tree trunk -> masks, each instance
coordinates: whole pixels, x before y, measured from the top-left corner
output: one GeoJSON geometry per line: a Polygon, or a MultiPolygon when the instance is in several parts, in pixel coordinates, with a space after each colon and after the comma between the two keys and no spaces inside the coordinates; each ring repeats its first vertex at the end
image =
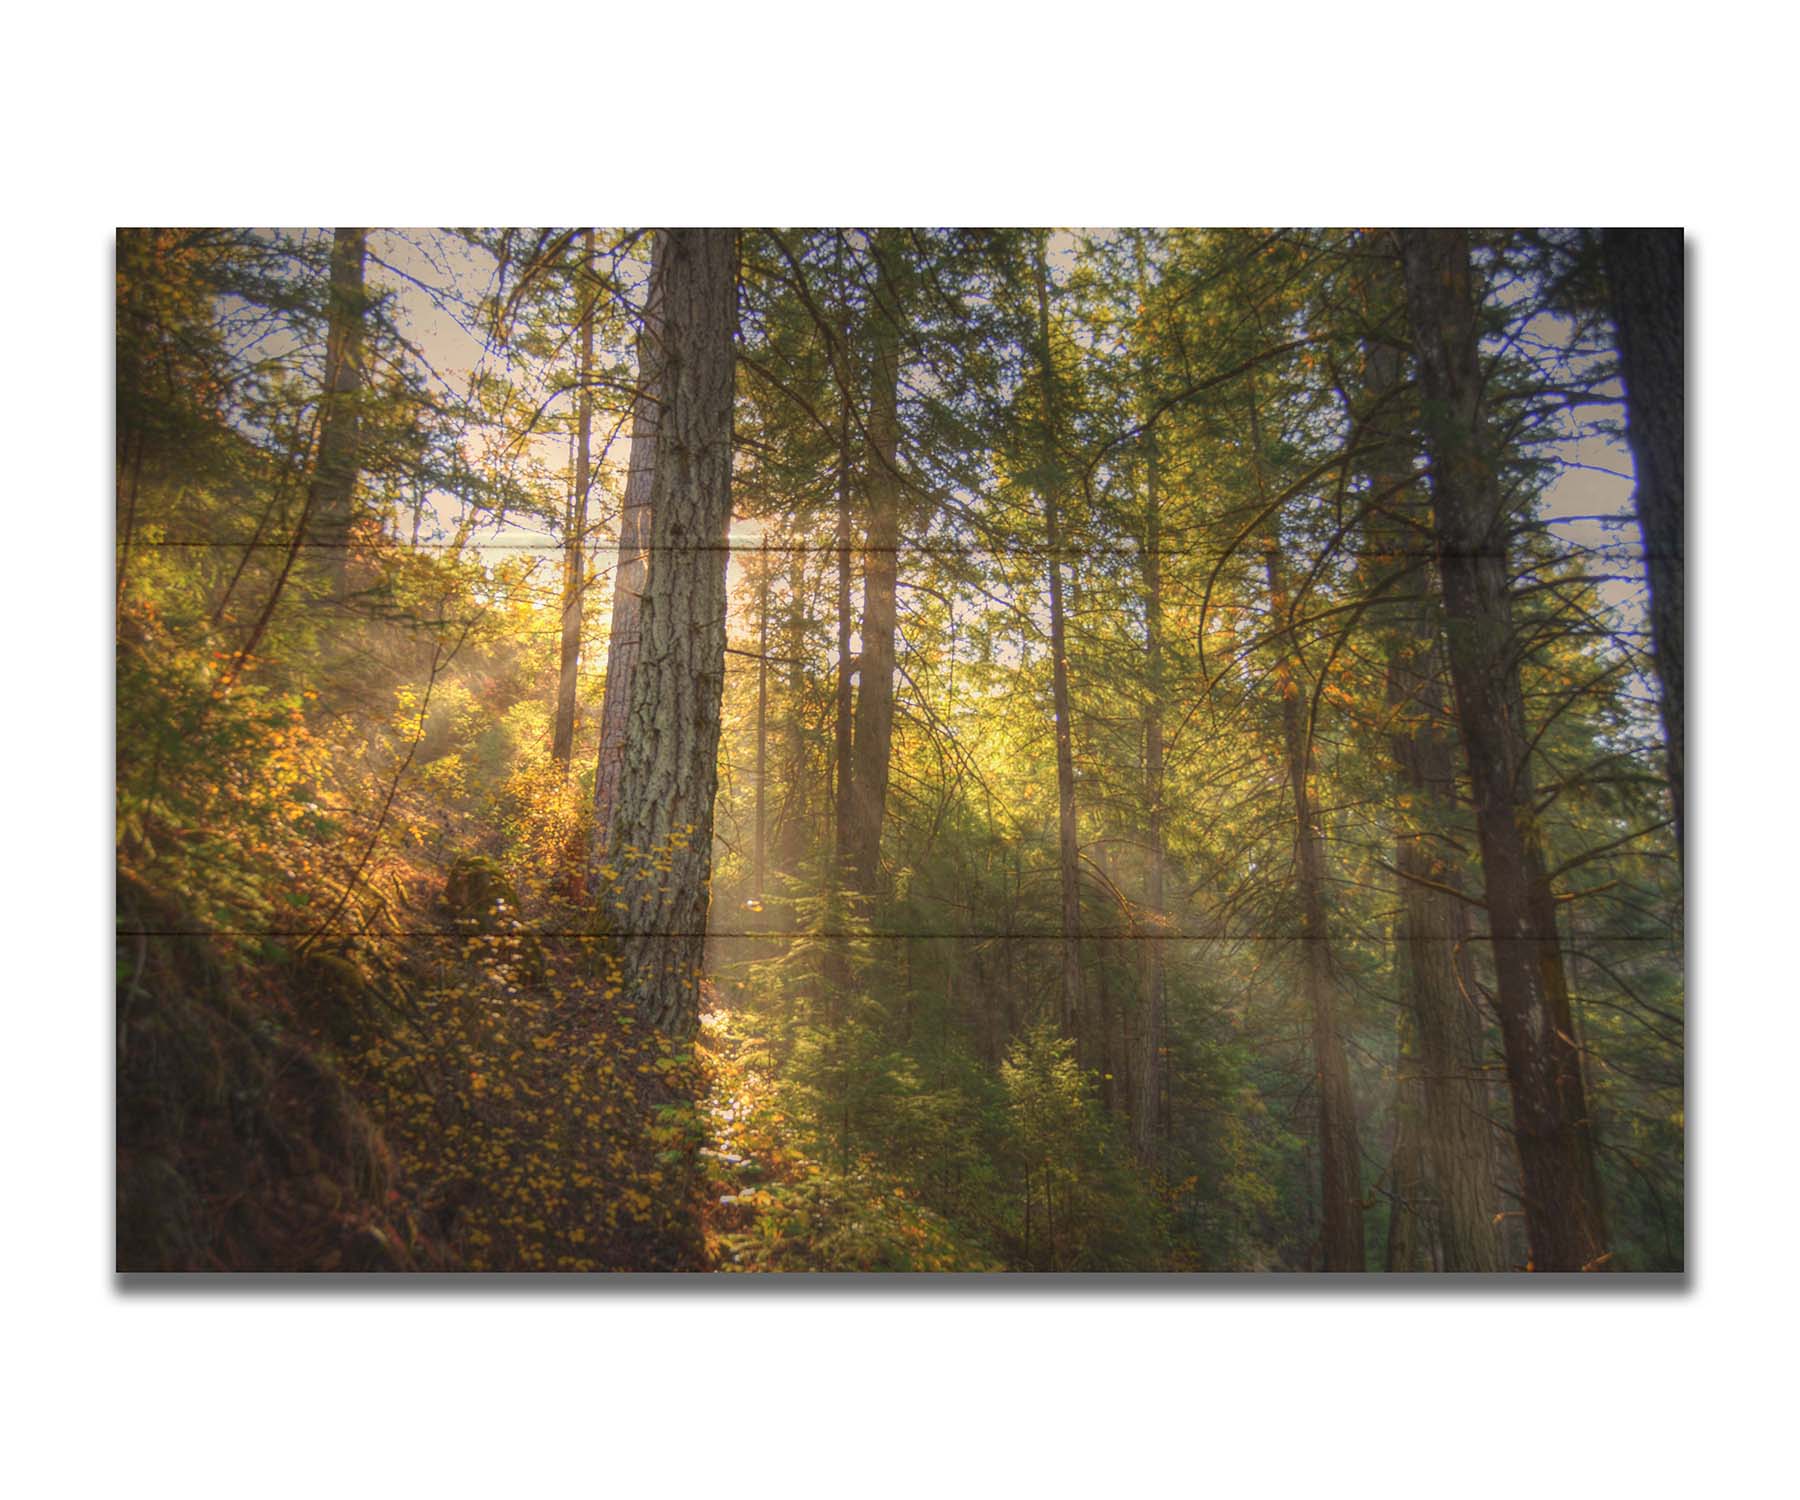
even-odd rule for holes
{"type": "Polygon", "coordinates": [[[1098,1018],[1095,1068],[1100,1076],[1100,1091],[1102,1108],[1109,1115],[1121,1112],[1121,1099],[1114,1068],[1114,1034],[1116,1023],[1115,1003],[1109,976],[1109,954],[1103,949],[1096,966],[1096,979],[1098,990],[1098,1018]]]}
{"type": "Polygon", "coordinates": [[[589,495],[592,395],[591,384],[594,349],[594,306],[597,293],[583,282],[591,279],[595,242],[594,229],[584,230],[582,276],[577,278],[578,294],[582,297],[580,321],[579,386],[577,400],[577,451],[572,502],[567,525],[558,694],[553,733],[552,759],[566,769],[572,759],[583,611],[585,539],[589,495]]]}
{"type": "Polygon", "coordinates": [[[865,898],[875,895],[888,787],[894,713],[895,640],[897,616],[897,558],[901,481],[897,466],[899,439],[898,401],[899,333],[892,278],[884,270],[878,274],[870,326],[873,368],[870,417],[867,432],[867,507],[864,562],[864,594],[851,778],[849,861],[852,888],[865,898]]]}
{"type": "MultiPolygon", "coordinates": [[[[1346,1053],[1336,1021],[1326,911],[1324,849],[1310,797],[1311,748],[1296,665],[1297,649],[1285,646],[1277,674],[1282,700],[1282,731],[1296,820],[1296,875],[1300,900],[1303,987],[1310,1017],[1319,1128],[1324,1269],[1330,1272],[1365,1270],[1364,1222],[1357,1129],[1346,1053]]],[[[1288,605],[1279,549],[1272,540],[1265,548],[1264,558],[1273,614],[1278,621],[1287,615],[1288,605]]]]}
{"type": "Polygon", "coordinates": [[[1533,823],[1534,801],[1510,599],[1506,509],[1485,429],[1469,244],[1465,230],[1401,230],[1409,314],[1419,361],[1432,481],[1437,552],[1446,608],[1449,656],[1476,812],[1503,1033],[1533,1269],[1576,1270],[1604,1265],[1607,1251],[1579,1054],[1573,1038],[1568,992],[1541,842],[1533,823]]]}
{"type": "Polygon", "coordinates": [[[663,236],[659,234],[654,248],[638,349],[637,389],[633,406],[629,465],[620,521],[595,784],[595,865],[602,863],[609,844],[623,766],[635,664],[639,656],[641,596],[644,588],[653,509],[653,481],[663,401],[663,236]]]}
{"type": "MultiPolygon", "coordinates": [[[[1398,348],[1372,339],[1364,353],[1368,406],[1364,467],[1374,508],[1366,527],[1377,566],[1389,570],[1386,582],[1398,596],[1384,612],[1389,746],[1400,796],[1395,855],[1401,913],[1395,935],[1400,1004],[1410,1015],[1400,1086],[1411,1098],[1421,1203],[1407,1205],[1447,1270],[1486,1272],[1505,1270],[1503,1243],[1494,1220],[1500,1201],[1484,1074],[1485,1028],[1468,953],[1467,903],[1460,898],[1461,874],[1445,851],[1455,807],[1456,749],[1441,685],[1440,613],[1434,601],[1413,602],[1407,595],[1427,593],[1431,568],[1416,556],[1419,525],[1414,450],[1398,400],[1404,377],[1398,348]]],[[[1394,1191],[1403,1192],[1397,1161],[1394,1191]]]]}
{"type": "Polygon", "coordinates": [[[836,1021],[852,980],[848,926],[844,910],[844,890],[849,881],[854,797],[854,695],[852,647],[852,467],[851,428],[852,398],[849,345],[849,318],[847,312],[839,324],[838,357],[835,365],[839,394],[839,415],[836,524],[836,661],[833,757],[832,855],[827,871],[825,912],[830,933],[824,946],[821,963],[827,1028],[833,1033],[833,1047],[840,1047],[844,1040],[836,1035],[836,1021]]]}
{"type": "Polygon", "coordinates": [[[1418,812],[1412,829],[1397,833],[1396,854],[1402,915],[1395,938],[1403,951],[1399,968],[1402,1004],[1413,1014],[1422,1094],[1426,1168],[1439,1221],[1436,1227],[1447,1271],[1496,1271],[1504,1269],[1502,1246],[1493,1221],[1499,1204],[1494,1143],[1486,1106],[1484,1023],[1469,955],[1466,905],[1450,892],[1460,888],[1460,875],[1433,843],[1436,831],[1446,828],[1455,785],[1452,742],[1435,726],[1444,708],[1432,650],[1414,656],[1399,648],[1389,659],[1389,702],[1397,725],[1390,739],[1401,782],[1418,812]]]}
{"type": "Polygon", "coordinates": [[[848,372],[849,360],[847,328],[840,342],[839,383],[839,439],[836,523],[836,632],[837,654],[835,688],[834,749],[834,887],[842,883],[848,871],[853,811],[854,689],[852,651],[852,567],[853,523],[851,507],[851,395],[848,372]]]}
{"type": "Polygon", "coordinates": [[[1396,1070],[1395,1131],[1389,1171],[1391,1190],[1385,1270],[1391,1273],[1437,1270],[1435,1225],[1437,1217],[1420,1137],[1424,1130],[1423,1091],[1413,1015],[1402,1007],[1399,1016],[1399,1039],[1396,1070]]]}
{"type": "Polygon", "coordinates": [[[696,1028],[709,896],[713,816],[724,672],[736,294],[734,230],[669,230],[663,248],[663,415],[658,423],[651,497],[650,557],[641,601],[639,654],[633,671],[629,727],[609,847],[621,872],[625,910],[613,919],[624,998],[644,1019],[670,1035],[687,1036],[696,1028]]]}
{"type": "Polygon", "coordinates": [[[1162,925],[1165,909],[1164,758],[1162,640],[1161,514],[1155,437],[1149,437],[1144,565],[1146,700],[1144,722],[1145,746],[1145,799],[1148,812],[1146,901],[1158,930],[1143,944],[1141,997],[1136,1035],[1137,1052],[1132,1081],[1131,1135],[1134,1151],[1142,1162],[1154,1157],[1157,1113],[1161,1090],[1165,995],[1165,946],[1162,925]]]}
{"type": "Polygon", "coordinates": [[[789,615],[785,646],[787,662],[784,723],[787,765],[782,817],[777,843],[778,870],[791,882],[797,880],[806,856],[810,829],[810,799],[804,715],[806,679],[806,548],[797,544],[791,547],[789,558],[789,615]]]}
{"type": "Polygon", "coordinates": [[[1082,1013],[1081,928],[1078,825],[1075,795],[1064,614],[1059,504],[1060,466],[1056,445],[1055,383],[1048,298],[1047,245],[1041,239],[1035,263],[1040,347],[1039,366],[1043,407],[1043,499],[1048,560],[1049,618],[1057,769],[1061,911],[1061,986],[1060,1023],[1063,1033],[1080,1045],[1082,1013]]]}
{"type": "Polygon", "coordinates": [[[1678,844],[1685,844],[1684,730],[1685,610],[1684,324],[1685,298],[1683,233],[1680,229],[1608,230],[1601,235],[1627,399],[1628,436],[1636,471],[1636,504],[1645,546],[1654,650],[1662,689],[1662,707],[1678,844]]]}
{"type": "Polygon", "coordinates": [[[349,552],[362,432],[359,396],[365,381],[365,272],[367,229],[338,227],[335,231],[330,262],[326,365],[322,392],[317,457],[308,506],[312,544],[319,549],[331,601],[342,604],[349,595],[349,552]]]}
{"type": "Polygon", "coordinates": [[[767,864],[767,730],[771,562],[766,533],[758,556],[758,624],[759,638],[756,723],[754,835],[752,870],[753,911],[760,913],[765,891],[767,864]]]}

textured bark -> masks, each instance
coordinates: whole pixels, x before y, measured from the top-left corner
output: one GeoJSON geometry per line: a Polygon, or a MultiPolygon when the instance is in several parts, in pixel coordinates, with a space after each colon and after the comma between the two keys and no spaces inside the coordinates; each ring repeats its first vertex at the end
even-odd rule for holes
{"type": "MultiPolygon", "coordinates": [[[[1286,647],[1276,675],[1282,698],[1282,727],[1289,782],[1296,815],[1295,867],[1301,911],[1302,981],[1310,1019],[1320,1152],[1323,1268],[1328,1271],[1365,1270],[1364,1214],[1360,1173],[1360,1149],[1346,1053],[1336,1019],[1326,907],[1324,850],[1310,793],[1311,749],[1293,651],[1286,647]]],[[[1275,619],[1286,619],[1288,603],[1279,550],[1272,544],[1265,547],[1264,562],[1275,619]]]]}
{"type": "Polygon", "coordinates": [[[1408,308],[1421,377],[1439,569],[1445,598],[1449,658],[1476,812],[1506,1058],[1533,1269],[1572,1270],[1603,1266],[1608,1253],[1579,1055],[1573,1035],[1568,990],[1540,837],[1533,824],[1533,795],[1528,756],[1531,739],[1523,708],[1510,601],[1506,510],[1485,427],[1469,244],[1465,230],[1402,230],[1408,308]]]}
{"type": "Polygon", "coordinates": [[[847,337],[840,345],[840,413],[835,553],[836,563],[836,655],[833,787],[835,877],[841,881],[848,872],[852,820],[854,704],[852,633],[853,524],[851,493],[851,401],[847,373],[847,337]]]}
{"type": "Polygon", "coordinates": [[[898,411],[899,333],[893,307],[895,290],[884,273],[878,277],[870,329],[872,361],[871,409],[867,428],[866,492],[867,496],[861,652],[855,713],[848,850],[852,888],[864,897],[875,895],[888,787],[894,715],[895,640],[897,617],[897,575],[901,481],[898,469],[899,426],[898,411]]]}
{"type": "Polygon", "coordinates": [[[664,405],[656,437],[648,567],[640,608],[640,645],[632,676],[628,731],[610,842],[611,860],[620,871],[624,911],[608,918],[616,937],[623,997],[644,1019],[670,1035],[686,1036],[695,1029],[710,891],[712,833],[726,638],[726,540],[730,519],[731,434],[736,308],[735,235],[732,230],[671,230],[662,247],[663,344],[660,382],[664,405]]]}
{"type": "MultiPolygon", "coordinates": [[[[580,319],[577,409],[577,450],[573,492],[565,539],[564,589],[561,630],[559,683],[552,747],[553,760],[566,768],[571,760],[575,725],[583,605],[585,541],[590,483],[592,394],[591,384],[594,349],[594,290],[578,278],[578,293],[583,299],[580,319]]],[[[584,230],[582,269],[591,277],[595,243],[594,229],[584,230]]]]}
{"type": "Polygon", "coordinates": [[[1148,452],[1144,568],[1146,703],[1144,717],[1145,753],[1145,799],[1148,812],[1146,901],[1159,931],[1142,944],[1142,982],[1136,1038],[1137,1054],[1132,1070],[1131,1140],[1137,1157],[1146,1162],[1154,1156],[1156,1117],[1161,1094],[1165,993],[1165,955],[1160,926],[1165,911],[1164,756],[1162,641],[1161,513],[1155,440],[1151,435],[1148,452]]]}
{"type": "Polygon", "coordinates": [[[1435,1211],[1431,1182],[1425,1170],[1423,1146],[1423,1094],[1412,1015],[1403,1008],[1399,1015],[1399,1036],[1395,1110],[1395,1134],[1389,1172],[1391,1190],[1385,1268],[1389,1273],[1441,1270],[1434,1233],[1435,1211]]]}
{"type": "Polygon", "coordinates": [[[311,543],[319,550],[331,600],[341,603],[348,597],[350,537],[361,444],[359,396],[365,382],[365,270],[367,229],[337,228],[334,235],[330,264],[326,364],[322,394],[316,465],[307,502],[311,543]]]}
{"type": "Polygon", "coordinates": [[[1636,505],[1645,545],[1653,642],[1660,681],[1669,773],[1679,844],[1685,846],[1684,715],[1685,521],[1684,240],[1680,229],[1604,230],[1602,240],[1626,393],[1629,441],[1636,471],[1636,505]]]}
{"type": "Polygon", "coordinates": [[[634,671],[639,652],[641,595],[644,590],[653,506],[653,481],[663,401],[662,290],[664,242],[660,236],[653,250],[649,284],[638,346],[637,390],[632,410],[632,431],[626,488],[621,513],[595,783],[594,863],[601,864],[608,849],[624,759],[634,671]]]}
{"type": "Polygon", "coordinates": [[[1451,744],[1436,726],[1443,707],[1435,670],[1399,654],[1390,659],[1390,704],[1419,718],[1393,734],[1394,757],[1420,815],[1417,832],[1399,834],[1396,852],[1402,914],[1396,933],[1402,1003],[1412,1014],[1416,1037],[1416,1065],[1422,1091],[1425,1165],[1435,1211],[1433,1225],[1446,1271],[1497,1271],[1505,1268],[1494,1218],[1499,1205],[1495,1149],[1484,1078],[1484,1030],[1469,953],[1466,905],[1447,891],[1461,884],[1456,868],[1432,845],[1430,829],[1445,826],[1454,769],[1451,744]]]}
{"type": "Polygon", "coordinates": [[[1035,267],[1040,347],[1039,368],[1043,406],[1044,481],[1042,495],[1048,563],[1049,619],[1057,767],[1061,925],[1060,1025],[1064,1034],[1080,1045],[1083,1007],[1082,992],[1078,822],[1075,795],[1061,559],[1060,466],[1055,437],[1056,399],[1048,299],[1046,245],[1040,241],[1035,267]]]}
{"type": "Polygon", "coordinates": [[[1400,1085],[1414,1163],[1396,1162],[1394,1192],[1402,1194],[1401,1167],[1407,1165],[1416,1195],[1404,1216],[1436,1269],[1489,1272],[1506,1268],[1495,1217],[1500,1205],[1494,1141],[1484,1077],[1484,1022],[1469,959],[1467,905],[1458,895],[1462,878],[1444,843],[1455,809],[1456,746],[1443,694],[1439,610],[1435,600],[1410,597],[1428,593],[1429,569],[1416,555],[1424,502],[1415,480],[1415,447],[1398,398],[1404,380],[1399,349],[1375,340],[1365,350],[1367,417],[1362,465],[1377,507],[1366,525],[1376,564],[1396,597],[1384,612],[1389,745],[1400,801],[1395,856],[1401,912],[1395,935],[1400,1005],[1408,1013],[1400,1085]]]}

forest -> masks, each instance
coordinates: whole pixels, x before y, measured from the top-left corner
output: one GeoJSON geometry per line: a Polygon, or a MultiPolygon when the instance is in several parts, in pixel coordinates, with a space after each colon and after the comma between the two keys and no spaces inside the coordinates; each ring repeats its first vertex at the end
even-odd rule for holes
{"type": "Polygon", "coordinates": [[[1676,229],[518,228],[120,229],[115,237],[115,1266],[122,1272],[1681,1272],[1686,1266],[1684,887],[1684,233],[1676,229]]]}

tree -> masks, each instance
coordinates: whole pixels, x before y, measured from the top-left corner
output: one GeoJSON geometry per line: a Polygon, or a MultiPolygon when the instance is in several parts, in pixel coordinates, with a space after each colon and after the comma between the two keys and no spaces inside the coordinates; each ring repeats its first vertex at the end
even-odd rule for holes
{"type": "Polygon", "coordinates": [[[1049,605],[1049,643],[1051,652],[1059,842],[1058,864],[1061,899],[1061,1024],[1065,1035],[1079,1042],[1082,1023],[1080,856],[1076,801],[1063,587],[1063,530],[1060,510],[1061,460],[1056,443],[1057,381],[1052,340],[1046,231],[1036,243],[1034,266],[1038,321],[1037,361],[1041,406],[1042,477],[1041,482],[1049,605]]]}
{"type": "MultiPolygon", "coordinates": [[[[1497,1221],[1500,1200],[1483,1065],[1485,1027],[1469,944],[1468,901],[1455,854],[1458,746],[1442,687],[1441,611],[1431,559],[1417,541],[1430,524],[1422,517],[1402,350],[1388,326],[1400,309],[1397,265],[1379,260],[1364,284],[1372,327],[1363,342],[1363,401],[1359,450],[1367,488],[1369,550],[1375,571],[1367,586],[1385,604],[1382,637],[1389,747],[1397,790],[1394,866],[1400,909],[1395,932],[1395,965],[1403,1014],[1400,1066],[1409,1103],[1403,1124],[1418,1164],[1406,1183],[1396,1180],[1395,1222],[1417,1220],[1418,1238],[1444,1270],[1490,1272],[1505,1269],[1497,1221]]],[[[1391,1247],[1389,1269],[1412,1269],[1396,1262],[1391,1247]]]]}
{"type": "Polygon", "coordinates": [[[641,607],[654,514],[654,476],[664,404],[663,261],[667,236],[659,235],[654,242],[638,347],[637,391],[633,402],[629,467],[620,520],[613,585],[613,598],[594,792],[594,846],[596,866],[609,847],[624,761],[641,627],[641,607]]]}
{"type": "MultiPolygon", "coordinates": [[[[1313,746],[1295,654],[1284,643],[1276,674],[1281,700],[1282,741],[1294,814],[1294,871],[1300,909],[1301,970],[1311,1029],[1320,1162],[1323,1270],[1362,1271],[1365,1260],[1360,1154],[1347,1058],[1335,1001],[1325,879],[1324,845],[1312,792],[1313,746]]],[[[1272,618],[1279,624],[1293,618],[1278,541],[1272,534],[1263,547],[1272,618]]],[[[1253,454],[1261,449],[1253,389],[1251,397],[1253,454]]]]}
{"type": "Polygon", "coordinates": [[[1608,1253],[1582,1073],[1550,882],[1534,815],[1530,751],[1509,591],[1508,517],[1485,419],[1469,236],[1461,230],[1405,230],[1400,233],[1409,317],[1421,381],[1438,561],[1445,602],[1450,665],[1476,812],[1488,917],[1532,1264],[1539,1271],[1604,1268],[1608,1253]]]}
{"type": "MultiPolygon", "coordinates": [[[[1147,856],[1146,898],[1152,920],[1162,922],[1166,913],[1165,771],[1163,705],[1165,687],[1163,661],[1162,517],[1156,442],[1153,432],[1146,440],[1143,588],[1145,623],[1144,661],[1147,687],[1144,712],[1144,796],[1147,814],[1147,856]]],[[[1156,1124],[1163,1090],[1166,1000],[1165,932],[1159,929],[1150,933],[1143,952],[1136,1055],[1131,1061],[1136,1092],[1131,1104],[1132,1141],[1141,1161],[1153,1157],[1156,1124]]]]}
{"type": "Polygon", "coordinates": [[[595,234],[592,228],[583,229],[583,249],[576,281],[579,304],[579,350],[576,431],[577,452],[573,488],[564,541],[564,587],[562,603],[558,691],[553,732],[552,758],[566,768],[572,756],[585,587],[584,565],[591,468],[592,389],[594,357],[594,313],[598,293],[594,281],[595,234]]]}
{"type": "Polygon", "coordinates": [[[1684,842],[1685,531],[1684,244],[1680,229],[1607,229],[1601,236],[1627,402],[1629,440],[1636,468],[1636,504],[1644,542],[1650,590],[1650,613],[1678,841],[1684,842]]]}
{"type": "Polygon", "coordinates": [[[318,428],[317,460],[307,504],[311,520],[311,544],[321,549],[331,599],[341,605],[350,594],[350,550],[362,425],[360,394],[366,382],[365,339],[367,229],[338,227],[334,232],[330,261],[329,308],[326,358],[318,428]]]}
{"type": "Polygon", "coordinates": [[[623,914],[613,921],[626,1000],[649,1022],[670,1035],[687,1036],[696,1026],[711,877],[713,817],[725,651],[727,532],[731,514],[731,453],[736,305],[736,238],[734,230],[669,230],[658,254],[662,289],[659,388],[663,409],[656,428],[647,573],[641,601],[638,656],[632,672],[630,717],[609,844],[610,859],[622,873],[623,914]]]}
{"type": "Polygon", "coordinates": [[[868,321],[871,352],[871,402],[865,446],[866,507],[861,645],[850,774],[848,855],[851,884],[864,898],[875,894],[887,797],[893,730],[900,499],[904,485],[898,466],[900,431],[898,404],[900,341],[898,293],[889,260],[897,251],[877,234],[874,244],[878,275],[868,321]]]}

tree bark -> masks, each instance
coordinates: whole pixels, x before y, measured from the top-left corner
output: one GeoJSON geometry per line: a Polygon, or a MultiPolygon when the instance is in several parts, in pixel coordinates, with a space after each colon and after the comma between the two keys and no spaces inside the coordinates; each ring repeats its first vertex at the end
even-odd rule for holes
{"type": "Polygon", "coordinates": [[[326,363],[322,393],[317,455],[308,506],[312,544],[319,549],[330,600],[340,604],[349,597],[349,553],[362,430],[359,396],[365,381],[365,272],[367,229],[338,227],[335,231],[330,262],[326,363]]]}
{"type": "Polygon", "coordinates": [[[1401,230],[1409,314],[1420,371],[1439,567],[1445,599],[1449,658],[1476,812],[1508,1074],[1533,1269],[1565,1271],[1604,1267],[1608,1253],[1579,1055],[1572,1031],[1569,997],[1540,836],[1533,823],[1534,801],[1510,596],[1506,509],[1485,426],[1470,252],[1466,230],[1401,230]]]}
{"type": "Polygon", "coordinates": [[[889,778],[894,712],[895,641],[897,618],[897,567],[901,481],[897,465],[899,441],[898,390],[900,336],[892,278],[883,269],[878,275],[870,327],[872,358],[871,408],[867,432],[867,457],[863,611],[851,774],[849,862],[852,888],[865,898],[875,895],[889,778]]]}
{"type": "Polygon", "coordinates": [[[574,489],[565,539],[565,559],[558,695],[553,734],[552,757],[557,764],[567,769],[571,759],[574,735],[583,610],[585,541],[590,483],[592,388],[595,289],[583,283],[591,280],[595,242],[594,229],[584,230],[581,276],[576,279],[581,299],[577,409],[577,450],[574,489]]]}
{"type": "Polygon", "coordinates": [[[1043,407],[1043,499],[1048,560],[1049,619],[1057,770],[1061,923],[1060,1023],[1062,1031],[1080,1047],[1083,1004],[1082,991],[1078,821],[1075,795],[1061,559],[1060,466],[1055,430],[1056,414],[1055,383],[1048,296],[1047,245],[1041,238],[1035,262],[1038,311],[1039,369],[1043,407]]]}
{"type": "Polygon", "coordinates": [[[1684,714],[1685,523],[1684,240],[1680,229],[1607,229],[1602,240],[1626,395],[1629,439],[1636,472],[1636,504],[1645,547],[1653,641],[1662,699],[1668,766],[1679,847],[1685,847],[1684,714]]]}
{"type": "Polygon", "coordinates": [[[1435,1205],[1420,1138],[1423,1132],[1423,1094],[1413,1017],[1404,1007],[1399,1014],[1394,1140],[1389,1169],[1390,1211],[1384,1270],[1404,1273],[1439,1269],[1435,1256],[1435,1205]]]}
{"type": "MultiPolygon", "coordinates": [[[[1362,463],[1374,508],[1366,525],[1376,566],[1388,575],[1371,583],[1391,587],[1397,597],[1384,612],[1389,748],[1401,804],[1396,821],[1395,865],[1401,914],[1395,931],[1396,973],[1408,1047],[1400,1059],[1400,1088],[1408,1099],[1418,1201],[1407,1205],[1412,1224],[1446,1271],[1495,1272],[1506,1268],[1495,1216],[1500,1205],[1495,1145],[1487,1108],[1484,1025],[1468,951],[1467,904],[1458,897],[1462,873],[1444,851],[1455,808],[1456,747],[1441,683],[1440,612],[1434,600],[1411,601],[1432,580],[1428,561],[1417,558],[1421,503],[1416,484],[1415,450],[1399,400],[1404,380],[1401,352],[1394,344],[1373,338],[1364,348],[1366,416],[1362,463]]],[[[1391,274],[1377,288],[1386,299],[1398,294],[1391,274]]],[[[1394,1191],[1405,1192],[1397,1159],[1394,1191]]]]}
{"type": "MultiPolygon", "coordinates": [[[[1281,694],[1283,740],[1296,819],[1296,875],[1301,911],[1302,980],[1310,1018],[1320,1150],[1323,1268],[1328,1271],[1365,1270],[1365,1240],[1358,1135],[1346,1053],[1335,1013],[1326,904],[1324,850],[1310,794],[1311,748],[1296,665],[1296,650],[1285,646],[1276,674],[1281,694]]],[[[1265,546],[1264,559],[1273,614],[1278,621],[1288,614],[1288,602],[1278,546],[1272,541],[1265,546]]]]}
{"type": "MultiPolygon", "coordinates": [[[[1402,913],[1396,931],[1401,1001],[1413,1020],[1414,1055],[1401,1063],[1416,1070],[1422,1103],[1423,1166],[1432,1207],[1429,1219],[1445,1270],[1487,1272],[1506,1269],[1495,1215],[1500,1204],[1493,1133],[1486,1106],[1483,1024],[1468,946],[1466,906],[1447,890],[1461,887],[1457,869],[1430,845],[1431,828],[1442,827],[1454,771],[1450,742],[1426,722],[1396,729],[1391,740],[1404,785],[1422,811],[1417,832],[1398,834],[1396,853],[1402,913]]],[[[1390,660],[1390,704],[1400,708],[1399,695],[1415,690],[1412,714],[1442,712],[1441,696],[1431,668],[1412,678],[1416,663],[1398,655],[1390,660]]]]}
{"type": "Polygon", "coordinates": [[[1155,1154],[1156,1122],[1161,1090],[1165,995],[1165,947],[1160,926],[1165,910],[1164,758],[1162,640],[1161,514],[1155,436],[1148,438],[1144,567],[1146,701],[1144,719],[1145,749],[1145,798],[1148,811],[1146,901],[1159,930],[1142,946],[1142,986],[1136,1035],[1137,1057],[1132,1072],[1131,1140],[1138,1159],[1149,1162],[1155,1154]]]}
{"type": "Polygon", "coordinates": [[[735,231],[723,229],[670,230],[663,245],[663,354],[660,384],[665,406],[657,430],[651,498],[650,556],[641,604],[638,658],[632,673],[630,717],[610,842],[611,860],[621,872],[624,912],[613,918],[624,998],[644,1020],[673,1036],[688,1036],[696,1028],[711,874],[713,809],[724,675],[736,298],[735,231]]]}
{"type": "Polygon", "coordinates": [[[595,782],[594,865],[602,863],[609,846],[624,760],[635,665],[639,656],[641,597],[644,589],[654,501],[653,482],[663,401],[663,235],[655,241],[638,348],[637,389],[632,410],[632,430],[626,488],[621,512],[595,782]]]}
{"type": "Polygon", "coordinates": [[[841,394],[835,550],[836,564],[836,660],[833,779],[834,847],[838,867],[834,877],[840,880],[847,871],[852,820],[854,697],[852,649],[852,561],[853,531],[850,490],[850,397],[847,390],[841,394]]]}

